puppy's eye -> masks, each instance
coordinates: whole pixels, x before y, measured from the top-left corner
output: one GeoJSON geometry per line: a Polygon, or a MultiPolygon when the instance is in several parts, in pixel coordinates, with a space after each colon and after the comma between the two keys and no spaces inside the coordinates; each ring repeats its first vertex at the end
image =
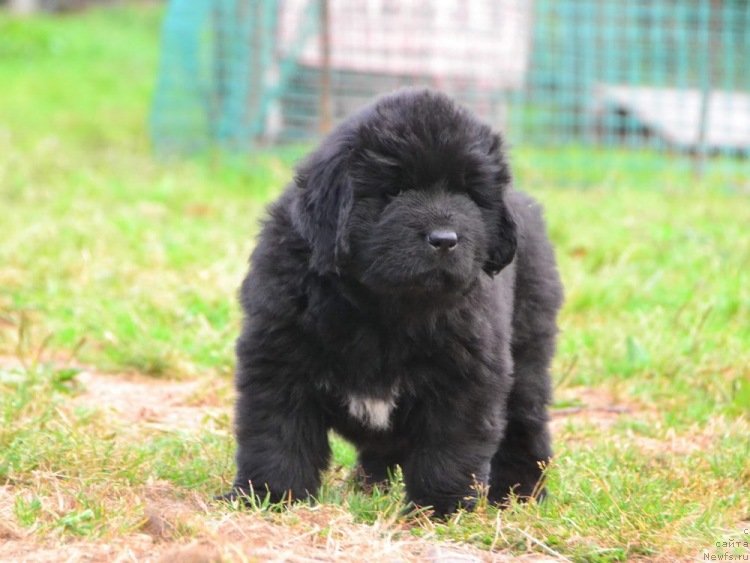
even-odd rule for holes
{"type": "Polygon", "coordinates": [[[473,190],[471,189],[467,191],[470,198],[481,208],[485,209],[489,209],[493,208],[493,200],[484,192],[477,190],[473,190]]]}
{"type": "Polygon", "coordinates": [[[389,201],[397,197],[403,192],[403,188],[399,187],[393,187],[393,188],[385,190],[384,193],[384,197],[389,201]]]}

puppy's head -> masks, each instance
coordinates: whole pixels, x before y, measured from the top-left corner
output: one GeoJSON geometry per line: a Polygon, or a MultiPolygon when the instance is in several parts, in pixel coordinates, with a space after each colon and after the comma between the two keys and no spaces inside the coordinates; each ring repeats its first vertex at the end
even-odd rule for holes
{"type": "Polygon", "coordinates": [[[321,273],[334,271],[352,277],[376,293],[461,292],[484,273],[494,275],[512,261],[516,247],[516,227],[503,199],[511,178],[498,135],[444,95],[428,91],[402,91],[382,99],[340,125],[299,168],[296,182],[301,189],[295,214],[296,226],[312,247],[312,266],[321,273]]]}

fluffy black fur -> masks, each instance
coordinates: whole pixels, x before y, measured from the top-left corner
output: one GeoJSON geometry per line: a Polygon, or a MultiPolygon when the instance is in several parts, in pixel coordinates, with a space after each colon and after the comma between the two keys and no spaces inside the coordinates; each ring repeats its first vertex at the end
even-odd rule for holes
{"type": "Polygon", "coordinates": [[[241,290],[241,302],[246,315],[237,346],[236,403],[237,472],[231,496],[250,491],[276,499],[314,496],[330,457],[327,433],[332,428],[358,447],[360,470],[369,482],[383,481],[396,463],[402,467],[409,501],[442,515],[473,504],[477,483],[489,486],[489,499],[501,503],[512,490],[521,497],[539,493],[540,467],[551,455],[547,408],[551,393],[548,369],[555,348],[556,316],[562,300],[562,288],[538,203],[510,187],[511,177],[498,134],[442,94],[408,90],[384,97],[338,126],[298,168],[297,177],[270,209],[241,290]],[[459,241],[453,249],[436,249],[426,238],[436,230],[456,232],[459,241]]]}

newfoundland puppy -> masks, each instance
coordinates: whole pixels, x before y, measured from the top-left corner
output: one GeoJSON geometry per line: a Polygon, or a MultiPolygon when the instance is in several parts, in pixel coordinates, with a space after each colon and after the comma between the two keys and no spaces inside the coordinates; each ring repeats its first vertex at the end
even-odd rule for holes
{"type": "Polygon", "coordinates": [[[240,291],[245,320],[237,343],[236,406],[237,472],[230,498],[251,494],[277,501],[315,496],[330,458],[328,433],[331,428],[357,446],[359,471],[367,484],[384,482],[396,464],[402,468],[408,498],[414,505],[431,507],[438,516],[473,506],[479,486],[488,487],[489,500],[502,504],[512,492],[520,497],[542,496],[541,473],[551,455],[547,408],[551,396],[549,366],[555,347],[556,315],[562,301],[562,289],[539,203],[511,188],[511,177],[499,134],[443,94],[426,90],[405,90],[383,97],[345,121],[299,166],[294,181],[271,207],[250,261],[251,267],[240,291]]]}

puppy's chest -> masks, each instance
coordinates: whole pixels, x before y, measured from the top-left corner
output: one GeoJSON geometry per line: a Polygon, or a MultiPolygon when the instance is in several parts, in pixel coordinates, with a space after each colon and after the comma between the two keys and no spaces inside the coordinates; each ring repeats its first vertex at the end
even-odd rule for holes
{"type": "Polygon", "coordinates": [[[328,368],[318,383],[332,408],[343,418],[373,430],[386,430],[392,427],[401,407],[407,407],[415,399],[431,395],[443,388],[454,387],[454,382],[466,375],[477,358],[473,358],[475,351],[481,348],[479,340],[471,326],[444,318],[425,322],[409,322],[404,319],[391,319],[387,322],[375,312],[364,313],[351,307],[345,302],[329,294],[330,300],[320,299],[308,326],[326,346],[325,356],[328,360],[328,368]]]}
{"type": "Polygon", "coordinates": [[[404,368],[408,362],[402,357],[395,358],[393,353],[383,346],[366,346],[361,339],[358,346],[342,350],[335,367],[332,372],[334,382],[329,387],[339,407],[348,417],[373,430],[386,430],[391,428],[393,414],[404,399],[407,375],[404,368]]]}
{"type": "Polygon", "coordinates": [[[328,388],[340,410],[345,416],[372,430],[385,431],[392,428],[401,408],[410,404],[420,397],[428,396],[456,379],[456,373],[460,370],[456,364],[458,353],[454,353],[449,347],[433,341],[412,340],[402,335],[398,338],[395,331],[390,335],[357,335],[348,345],[342,346],[339,352],[335,368],[331,370],[332,380],[328,388]]]}
{"type": "Polygon", "coordinates": [[[393,392],[385,396],[375,397],[353,394],[347,397],[345,401],[345,405],[349,416],[368,428],[375,430],[388,430],[391,426],[391,417],[396,407],[399,394],[396,388],[393,392]]]}

